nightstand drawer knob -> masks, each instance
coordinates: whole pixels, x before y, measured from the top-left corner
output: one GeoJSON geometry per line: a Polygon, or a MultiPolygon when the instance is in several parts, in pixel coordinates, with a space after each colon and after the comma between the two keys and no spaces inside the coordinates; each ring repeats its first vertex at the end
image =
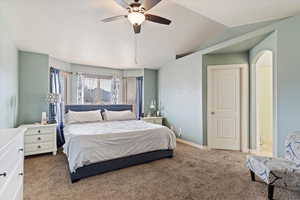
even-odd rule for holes
{"type": "Polygon", "coordinates": [[[41,140],[41,137],[38,137],[37,140],[41,140]]]}
{"type": "Polygon", "coordinates": [[[42,147],[39,145],[36,147],[39,149],[42,147]]]}
{"type": "Polygon", "coordinates": [[[21,172],[18,174],[21,176],[25,175],[21,172]]]}
{"type": "Polygon", "coordinates": [[[23,152],[24,150],[25,149],[21,148],[20,147],[19,152],[23,152]]]}
{"type": "Polygon", "coordinates": [[[7,175],[7,173],[5,172],[3,173],[1,173],[0,176],[1,178],[1,176],[6,177],[7,175]]]}
{"type": "Polygon", "coordinates": [[[38,129],[38,133],[41,133],[40,129],[39,131],[38,129]]]}

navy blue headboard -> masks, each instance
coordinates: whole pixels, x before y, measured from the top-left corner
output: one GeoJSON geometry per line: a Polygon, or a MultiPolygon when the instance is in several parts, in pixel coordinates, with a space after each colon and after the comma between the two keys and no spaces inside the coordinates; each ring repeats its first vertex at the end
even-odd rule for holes
{"type": "Polygon", "coordinates": [[[120,111],[131,110],[132,112],[132,105],[118,104],[114,104],[116,105],[65,105],[65,113],[67,113],[70,111],[68,110],[80,112],[81,111],[88,111],[99,110],[104,111],[104,109],[112,111],[120,111]]]}

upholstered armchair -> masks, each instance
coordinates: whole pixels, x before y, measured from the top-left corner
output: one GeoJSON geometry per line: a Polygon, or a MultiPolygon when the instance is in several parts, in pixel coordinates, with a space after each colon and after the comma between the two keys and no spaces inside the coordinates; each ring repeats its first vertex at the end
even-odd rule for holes
{"type": "Polygon", "coordinates": [[[277,186],[285,187],[292,190],[300,190],[300,132],[295,132],[288,135],[285,142],[285,155],[284,159],[282,158],[274,158],[258,156],[251,155],[247,156],[246,166],[249,168],[251,176],[251,180],[255,182],[255,175],[264,181],[268,186],[268,199],[273,200],[274,187],[277,186]]]}

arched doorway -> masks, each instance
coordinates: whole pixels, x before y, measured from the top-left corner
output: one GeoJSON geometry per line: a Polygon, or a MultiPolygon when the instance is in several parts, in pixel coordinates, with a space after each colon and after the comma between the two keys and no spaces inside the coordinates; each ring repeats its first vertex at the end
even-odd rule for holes
{"type": "Polygon", "coordinates": [[[256,118],[255,122],[256,140],[256,149],[258,153],[263,155],[272,156],[273,154],[273,115],[274,117],[273,110],[273,76],[273,55],[272,51],[264,51],[259,54],[255,64],[255,114],[256,118]]]}

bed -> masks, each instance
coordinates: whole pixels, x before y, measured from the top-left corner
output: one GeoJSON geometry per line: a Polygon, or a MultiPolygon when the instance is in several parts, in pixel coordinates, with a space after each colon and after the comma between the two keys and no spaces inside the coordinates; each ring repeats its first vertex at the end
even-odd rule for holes
{"type": "MultiPolygon", "coordinates": [[[[73,183],[83,178],[111,171],[149,162],[160,159],[173,157],[173,152],[176,146],[176,138],[174,133],[166,127],[149,123],[139,120],[125,120],[123,121],[109,121],[72,124],[65,125],[64,132],[66,142],[63,147],[64,152],[67,157],[71,181],[73,183]]],[[[70,110],[79,112],[81,111],[106,110],[117,111],[132,110],[132,105],[66,105],[65,110],[66,114],[70,110]]]]}

